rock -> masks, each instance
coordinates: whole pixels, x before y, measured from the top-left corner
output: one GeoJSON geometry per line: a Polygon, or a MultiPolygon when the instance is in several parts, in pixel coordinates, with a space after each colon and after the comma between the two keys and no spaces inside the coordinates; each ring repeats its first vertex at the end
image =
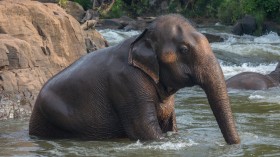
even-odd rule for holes
{"type": "Polygon", "coordinates": [[[246,34],[251,35],[257,30],[257,26],[256,19],[253,17],[249,15],[247,15],[240,20],[233,26],[232,33],[236,35],[241,35],[246,34]]]}
{"type": "Polygon", "coordinates": [[[266,34],[272,31],[278,33],[276,34],[280,35],[280,25],[270,21],[266,21],[263,23],[262,30],[263,34],[266,34]]]}
{"type": "Polygon", "coordinates": [[[144,17],[146,18],[139,17],[135,20],[130,18],[126,16],[122,16],[121,18],[109,19],[103,19],[99,20],[96,26],[96,27],[104,29],[104,28],[113,29],[124,29],[125,31],[136,30],[142,30],[146,28],[148,24],[152,22],[155,18],[156,17],[144,17]]]}
{"type": "Polygon", "coordinates": [[[232,33],[236,35],[243,35],[244,34],[243,30],[242,25],[241,23],[236,23],[233,28],[232,33]]]}
{"type": "Polygon", "coordinates": [[[100,14],[104,15],[109,12],[115,2],[115,0],[95,0],[93,1],[94,5],[93,3],[93,8],[94,10],[98,10],[100,14]]]}
{"type": "Polygon", "coordinates": [[[7,67],[8,70],[17,69],[21,69],[30,67],[31,64],[32,66],[32,62],[30,59],[30,54],[31,48],[29,44],[25,41],[20,39],[15,38],[7,34],[0,34],[0,48],[1,52],[0,53],[1,57],[0,60],[4,61],[2,63],[2,65],[0,62],[0,69],[4,69],[4,67],[7,67]]]}
{"type": "Polygon", "coordinates": [[[0,3],[0,93],[1,97],[0,106],[0,119],[11,117],[18,117],[24,113],[30,113],[32,106],[41,87],[47,80],[80,57],[84,55],[90,50],[101,48],[108,46],[107,41],[96,30],[89,28],[84,32],[78,21],[68,14],[60,7],[56,4],[50,3],[41,3],[36,1],[24,0],[2,0],[0,3]],[[7,113],[12,113],[13,110],[13,116],[7,113]],[[27,106],[23,104],[28,104],[27,106]]]}
{"type": "Polygon", "coordinates": [[[97,22],[96,20],[89,20],[87,21],[81,25],[81,28],[84,30],[92,29],[96,27],[94,26],[98,23],[97,22]]]}
{"type": "Polygon", "coordinates": [[[118,19],[122,25],[126,26],[127,25],[131,22],[135,21],[135,20],[127,16],[123,16],[118,19]]]}
{"type": "Polygon", "coordinates": [[[207,33],[201,33],[208,39],[209,43],[218,42],[223,42],[224,40],[221,36],[213,34],[207,33]]]}
{"type": "Polygon", "coordinates": [[[125,31],[136,30],[144,30],[145,29],[147,25],[146,21],[144,21],[140,20],[142,21],[138,20],[136,21],[132,21],[126,26],[124,28],[125,31]]]}
{"type": "Polygon", "coordinates": [[[77,21],[81,22],[84,17],[85,13],[86,13],[82,6],[79,4],[75,2],[70,1],[69,0],[64,8],[66,12],[74,17],[77,21]]]}
{"type": "Polygon", "coordinates": [[[86,50],[85,39],[83,35],[83,31],[77,21],[56,4],[47,3],[43,3],[27,0],[4,0],[0,2],[0,62],[0,95],[7,93],[12,95],[18,93],[29,92],[34,94],[38,93],[44,83],[52,76],[73,62],[80,57],[86,54],[86,50]]]}
{"type": "Polygon", "coordinates": [[[98,49],[104,48],[109,46],[108,42],[107,42],[99,32],[94,29],[89,29],[84,31],[85,40],[87,52],[89,53],[98,49]]]}
{"type": "Polygon", "coordinates": [[[85,15],[81,21],[81,23],[83,23],[89,20],[94,20],[98,21],[99,19],[99,15],[98,11],[95,11],[91,9],[90,9],[86,11],[85,15]]]}
{"type": "Polygon", "coordinates": [[[97,28],[98,27],[99,27],[103,29],[120,29],[124,28],[124,26],[121,22],[121,20],[117,19],[100,19],[98,22],[97,28]]]}

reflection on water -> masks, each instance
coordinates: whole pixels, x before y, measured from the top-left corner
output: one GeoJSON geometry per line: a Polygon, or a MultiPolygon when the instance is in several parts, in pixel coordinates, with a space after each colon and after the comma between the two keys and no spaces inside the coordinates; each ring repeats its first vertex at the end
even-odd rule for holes
{"type": "MultiPolygon", "coordinates": [[[[104,141],[55,140],[46,140],[28,137],[28,119],[0,121],[0,156],[102,156],[202,156],[280,156],[280,94],[279,96],[280,87],[273,88],[263,91],[253,91],[229,90],[229,95],[231,100],[232,108],[237,123],[237,127],[242,140],[240,145],[236,145],[230,146],[226,144],[219,129],[208,103],[204,92],[198,87],[181,89],[176,95],[176,113],[179,133],[166,133],[165,139],[157,141],[131,141],[127,139],[123,139],[104,141]]],[[[270,34],[258,38],[249,36],[237,37],[229,34],[225,34],[231,38],[222,43],[213,43],[211,48],[223,50],[222,55],[226,56],[228,52],[245,55],[249,55],[256,51],[260,51],[261,56],[268,56],[272,53],[280,57],[280,44],[274,44],[279,41],[279,37],[274,34],[270,34]],[[270,38],[272,38],[273,43],[272,44],[270,38]],[[261,43],[266,45],[257,45],[261,43]]],[[[263,62],[252,59],[247,62],[238,64],[233,64],[231,57],[230,61],[219,58],[226,78],[230,77],[238,73],[245,71],[254,71],[266,74],[275,69],[276,63],[273,59],[263,62]],[[251,60],[253,62],[258,64],[251,64],[251,60]]],[[[105,37],[111,37],[113,42],[117,42],[140,32],[121,32],[105,30],[102,32],[105,37]]]]}

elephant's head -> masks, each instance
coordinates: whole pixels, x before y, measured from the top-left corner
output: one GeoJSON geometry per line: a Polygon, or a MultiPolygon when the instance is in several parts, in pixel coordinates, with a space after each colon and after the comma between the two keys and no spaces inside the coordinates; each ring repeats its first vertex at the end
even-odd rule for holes
{"type": "Polygon", "coordinates": [[[204,36],[193,28],[186,19],[178,15],[168,15],[157,18],[131,45],[131,49],[129,55],[129,63],[141,69],[149,76],[153,79],[155,83],[159,84],[169,91],[176,91],[181,88],[197,85],[203,88],[207,95],[209,103],[218,123],[226,142],[230,144],[235,144],[240,142],[240,140],[235,125],[234,118],[233,118],[223,74],[221,69],[212,51],[208,41],[204,36]]]}

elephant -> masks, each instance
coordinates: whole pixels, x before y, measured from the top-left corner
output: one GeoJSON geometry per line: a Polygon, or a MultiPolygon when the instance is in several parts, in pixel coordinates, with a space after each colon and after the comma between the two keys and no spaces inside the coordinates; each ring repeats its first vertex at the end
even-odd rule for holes
{"type": "Polygon", "coordinates": [[[114,46],[92,52],[82,57],[47,81],[37,96],[32,112],[29,124],[29,133],[31,137],[35,136],[48,139],[69,138],[92,140],[99,140],[125,138],[132,140],[159,140],[165,137],[165,133],[169,131],[177,132],[176,117],[174,107],[174,94],[181,88],[199,85],[206,93],[211,108],[225,140],[229,144],[237,144],[241,142],[237,131],[235,121],[232,113],[223,73],[219,64],[211,49],[208,40],[200,33],[182,16],[178,14],[168,14],[157,17],[141,34],[129,38],[114,46]]]}
{"type": "Polygon", "coordinates": [[[279,61],[274,71],[266,75],[255,72],[243,72],[236,75],[226,80],[227,89],[228,88],[233,89],[252,90],[263,90],[274,87],[279,86],[280,82],[280,61],[279,61]]]}

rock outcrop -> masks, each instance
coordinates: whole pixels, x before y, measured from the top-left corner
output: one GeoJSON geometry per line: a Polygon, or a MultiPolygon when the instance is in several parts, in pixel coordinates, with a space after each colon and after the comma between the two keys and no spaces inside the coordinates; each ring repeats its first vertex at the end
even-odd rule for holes
{"type": "Polygon", "coordinates": [[[257,24],[256,20],[253,16],[247,15],[245,16],[234,25],[232,29],[232,33],[236,35],[242,35],[244,34],[253,35],[253,34],[257,29],[257,24]]]}
{"type": "Polygon", "coordinates": [[[86,32],[82,29],[78,21],[68,14],[60,7],[56,4],[52,3],[41,3],[36,1],[26,0],[2,0],[0,3],[0,119],[9,116],[6,111],[1,111],[5,109],[3,106],[4,102],[11,101],[24,106],[29,106],[29,112],[37,95],[43,84],[52,76],[79,58],[87,53],[88,48],[86,45],[86,41],[90,41],[97,48],[105,47],[106,42],[100,34],[96,31],[91,29],[86,32]]]}
{"type": "Polygon", "coordinates": [[[81,22],[84,17],[86,13],[82,6],[79,4],[75,2],[69,1],[68,1],[64,7],[65,11],[69,14],[73,16],[77,21],[81,22]]]}

